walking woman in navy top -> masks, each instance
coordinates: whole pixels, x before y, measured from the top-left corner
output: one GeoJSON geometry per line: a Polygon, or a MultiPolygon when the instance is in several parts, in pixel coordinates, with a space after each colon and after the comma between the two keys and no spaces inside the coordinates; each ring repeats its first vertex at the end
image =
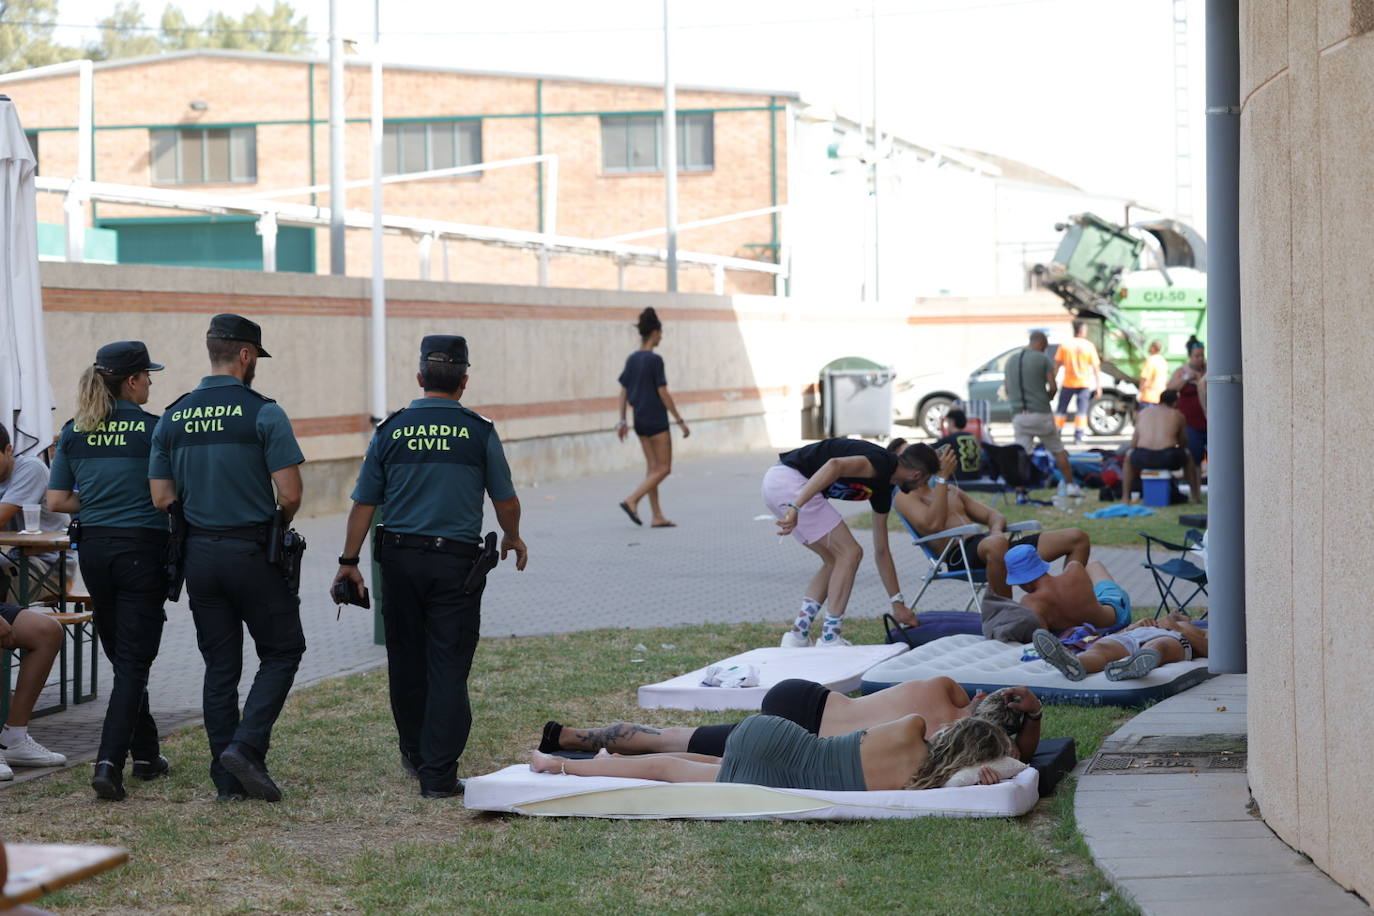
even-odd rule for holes
{"type": "Polygon", "coordinates": [[[643,524],[637,512],[639,501],[647,494],[652,512],[651,527],[671,527],[675,525],[662,514],[658,486],[671,472],[672,449],[668,416],[670,412],[679,425],[684,438],[690,435],[690,430],[678,411],[668,391],[663,359],[652,350],[662,341],[662,325],[652,307],[643,309],[636,325],[642,341],[640,348],[629,356],[619,379],[621,390],[617,434],[623,442],[629,430],[626,419],[627,405],[633,407],[633,428],[644,452],[647,466],[646,478],[619,506],[635,525],[643,524]]]}
{"type": "Polygon", "coordinates": [[[123,775],[126,758],[133,756],[132,775],[147,782],[169,772],[168,760],[161,755],[158,728],[149,710],[148,682],[150,667],[158,653],[165,619],[164,604],[168,589],[165,554],[169,534],[167,514],[154,506],[147,478],[152,435],[158,418],[141,408],[148,400],[153,373],[165,367],[150,360],[146,347],[141,341],[121,341],[99,348],[94,364],[85,369],[79,384],[76,417],[62,427],[48,483],[47,502],[53,510],[80,514],[79,558],[82,575],[92,599],[99,642],[113,668],[113,680],[91,784],[98,798],[115,801],[126,798],[123,775]]]}

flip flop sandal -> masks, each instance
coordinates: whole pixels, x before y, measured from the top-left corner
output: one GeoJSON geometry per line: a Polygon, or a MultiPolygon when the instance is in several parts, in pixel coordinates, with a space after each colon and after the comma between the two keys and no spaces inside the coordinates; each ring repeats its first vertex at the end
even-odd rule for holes
{"type": "Polygon", "coordinates": [[[1039,628],[1033,635],[1033,644],[1043,660],[1055,667],[1068,679],[1075,682],[1083,680],[1087,674],[1083,665],[1075,655],[1066,648],[1053,633],[1039,628]]]}
{"type": "Polygon", "coordinates": [[[1143,648],[1127,658],[1109,663],[1104,670],[1108,680],[1117,681],[1139,678],[1148,674],[1162,663],[1162,655],[1157,649],[1143,648]]]}
{"type": "Polygon", "coordinates": [[[626,514],[635,525],[642,526],[642,521],[635,511],[625,502],[620,502],[619,506],[626,514]]]}
{"type": "Polygon", "coordinates": [[[651,524],[651,527],[656,528],[668,528],[677,527],[676,523],[670,521],[663,523],[657,523],[651,524]]]}

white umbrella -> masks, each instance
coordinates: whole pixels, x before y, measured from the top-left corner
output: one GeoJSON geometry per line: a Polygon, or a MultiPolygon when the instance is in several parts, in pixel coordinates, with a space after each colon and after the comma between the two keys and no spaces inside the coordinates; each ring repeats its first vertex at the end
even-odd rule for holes
{"type": "Polygon", "coordinates": [[[0,182],[3,186],[3,209],[0,213],[0,228],[4,229],[0,247],[0,382],[0,421],[9,429],[16,454],[38,454],[52,442],[54,399],[47,369],[36,229],[35,178],[36,163],[12,100],[0,94],[0,182]]]}

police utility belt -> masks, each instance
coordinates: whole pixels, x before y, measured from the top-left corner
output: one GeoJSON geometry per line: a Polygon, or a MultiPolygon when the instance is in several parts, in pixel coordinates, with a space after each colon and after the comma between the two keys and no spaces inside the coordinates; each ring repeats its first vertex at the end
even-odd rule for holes
{"type": "Polygon", "coordinates": [[[379,530],[378,539],[381,546],[423,550],[448,554],[462,558],[475,559],[483,553],[481,545],[439,537],[409,534],[387,531],[384,527],[379,530]]]}

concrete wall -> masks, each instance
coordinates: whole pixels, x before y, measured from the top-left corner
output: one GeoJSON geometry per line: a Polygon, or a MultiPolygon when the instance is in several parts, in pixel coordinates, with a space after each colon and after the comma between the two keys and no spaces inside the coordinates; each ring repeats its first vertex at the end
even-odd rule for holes
{"type": "Polygon", "coordinates": [[[1374,187],[1374,61],[1373,6],[1366,0],[1266,0],[1241,3],[1242,82],[1241,261],[1245,389],[1250,775],[1252,790],[1268,825],[1340,883],[1374,900],[1374,732],[1369,727],[1374,689],[1368,666],[1374,631],[1370,605],[1374,574],[1361,533],[1374,521],[1368,466],[1374,443],[1367,369],[1374,333],[1369,317],[1374,261],[1369,255],[1370,211],[1374,187]]]}
{"type": "MultiPolygon", "coordinates": [[[[428,333],[461,333],[469,340],[473,364],[465,403],[496,421],[520,484],[643,464],[636,442],[619,443],[613,433],[620,391],[615,378],[639,340],[631,324],[645,305],[656,307],[666,327],[662,353],[674,398],[694,430],[691,438],[673,442],[679,456],[795,444],[803,438],[803,421],[820,367],[839,356],[864,355],[911,375],[919,369],[966,367],[987,356],[987,339],[1064,317],[1051,297],[927,301],[914,307],[765,296],[722,297],[404,281],[388,283],[388,409],[395,409],[419,394],[414,377],[419,338],[428,333]]],[[[156,411],[196,383],[205,370],[204,331],[212,314],[233,310],[260,322],[271,358],[260,362],[255,387],[278,400],[292,419],[308,461],[308,514],[341,511],[372,427],[368,416],[370,295],[367,280],[286,274],[44,263],[42,269],[49,362],[60,422],[71,416],[76,378],[101,344],[117,339],[142,339],[167,370],[157,375],[150,408],[156,411]]]]}

